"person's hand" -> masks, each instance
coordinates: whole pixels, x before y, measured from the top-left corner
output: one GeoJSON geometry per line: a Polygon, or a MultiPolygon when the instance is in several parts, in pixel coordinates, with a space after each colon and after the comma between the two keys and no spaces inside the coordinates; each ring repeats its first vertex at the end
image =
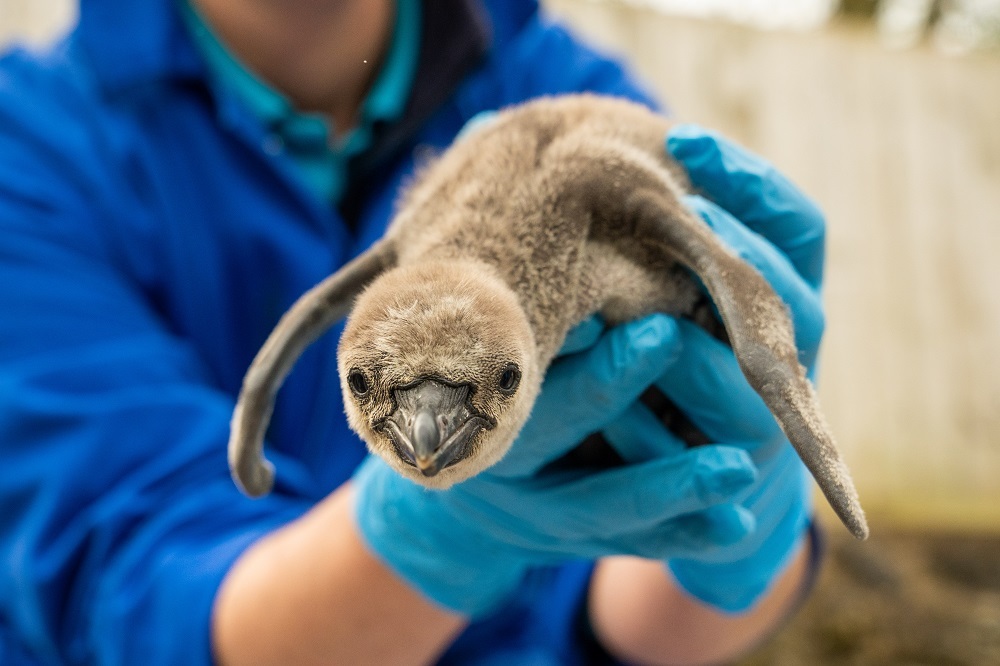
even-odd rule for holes
{"type": "Polygon", "coordinates": [[[444,491],[426,490],[397,475],[380,459],[370,456],[354,475],[355,515],[359,531],[372,550],[394,571],[433,600],[450,609],[475,616],[490,611],[514,589],[529,566],[573,559],[625,554],[654,559],[694,558],[741,541],[752,527],[753,519],[735,503],[755,481],[756,472],[745,450],[714,446],[672,451],[635,464],[604,470],[567,470],[551,464],[627,409],[649,385],[678,359],[680,332],[676,321],[660,314],[600,333],[600,324],[594,321],[577,329],[549,371],[529,421],[506,457],[486,472],[444,491]]]}
{"type": "MultiPolygon", "coordinates": [[[[751,455],[759,471],[758,479],[741,503],[755,518],[754,534],[732,546],[691,557],[670,558],[669,566],[677,582],[693,596],[724,611],[739,612],[750,608],[793,557],[811,517],[811,479],[760,397],[748,386],[729,347],[692,323],[680,321],[682,352],[655,384],[712,441],[742,448],[751,455]]],[[[666,148],[686,170],[695,188],[706,196],[689,196],[685,202],[740,256],[758,269],[788,306],[793,321],[801,362],[812,372],[825,323],[819,293],[823,270],[825,222],[818,208],[769,164],[725,139],[694,126],[682,125],[671,130],[666,148]]],[[[665,429],[646,407],[636,402],[603,435],[627,461],[639,461],[684,449],[685,444],[665,429]]]]}

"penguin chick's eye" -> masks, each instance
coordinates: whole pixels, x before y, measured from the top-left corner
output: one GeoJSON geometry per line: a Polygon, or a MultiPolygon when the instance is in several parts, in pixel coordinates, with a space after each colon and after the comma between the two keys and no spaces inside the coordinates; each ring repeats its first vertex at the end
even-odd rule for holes
{"type": "Polygon", "coordinates": [[[361,398],[365,397],[370,392],[370,385],[365,375],[361,370],[354,368],[348,373],[348,383],[352,391],[356,397],[361,398]]]}
{"type": "Polygon", "coordinates": [[[498,386],[501,392],[508,395],[513,394],[517,388],[521,378],[521,373],[517,365],[511,363],[506,366],[501,373],[498,384],[498,386]]]}

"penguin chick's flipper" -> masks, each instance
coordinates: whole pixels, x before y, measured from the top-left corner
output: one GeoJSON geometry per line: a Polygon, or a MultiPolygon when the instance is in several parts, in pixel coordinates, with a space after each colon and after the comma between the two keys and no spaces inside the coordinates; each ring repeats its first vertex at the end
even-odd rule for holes
{"type": "Polygon", "coordinates": [[[263,457],[263,442],[273,409],[274,397],[282,382],[306,347],[316,340],[334,324],[348,314],[355,298],[369,282],[396,262],[394,247],[390,241],[383,239],[300,297],[282,317],[256,356],[245,376],[232,419],[228,453],[231,475],[242,491],[253,498],[268,494],[273,484],[274,466],[263,457]]]}
{"type": "Polygon", "coordinates": [[[837,514],[856,538],[865,539],[868,535],[868,526],[850,475],[835,446],[829,428],[821,414],[815,392],[798,360],[791,320],[784,304],[769,284],[754,268],[731,253],[713,233],[667,193],[645,189],[632,194],[630,204],[639,237],[659,240],[672,257],[691,270],[703,281],[720,313],[739,365],[750,384],[764,400],[837,514]]]}

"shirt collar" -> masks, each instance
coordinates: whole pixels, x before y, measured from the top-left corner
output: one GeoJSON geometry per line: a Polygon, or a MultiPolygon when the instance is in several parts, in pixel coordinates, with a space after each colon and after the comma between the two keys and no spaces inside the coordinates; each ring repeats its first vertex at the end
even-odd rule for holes
{"type": "MultiPolygon", "coordinates": [[[[207,69],[202,55],[195,46],[177,6],[177,0],[80,0],[78,24],[71,38],[74,45],[80,47],[93,69],[102,88],[112,91],[134,85],[174,78],[205,78],[207,69]]],[[[372,113],[394,113],[394,105],[384,101],[399,97],[392,92],[394,86],[410,85],[417,63],[406,64],[402,56],[399,64],[391,55],[383,66],[385,76],[378,79],[372,93],[381,89],[381,78],[388,91],[374,96],[372,113]]],[[[411,35],[394,35],[393,42],[403,53],[419,48],[420,37],[419,20],[421,0],[399,0],[400,12],[415,12],[418,19],[412,23],[416,31],[411,35]]],[[[480,0],[465,0],[475,5],[480,0]]]]}
{"type": "MultiPolygon", "coordinates": [[[[267,126],[281,130],[286,129],[295,135],[285,138],[295,141],[325,141],[324,122],[313,114],[301,113],[295,110],[290,100],[247,69],[233,57],[191,5],[189,0],[178,0],[183,21],[205,63],[210,77],[215,84],[225,88],[244,103],[253,114],[267,126]]],[[[378,75],[362,106],[359,125],[365,126],[377,121],[392,121],[401,117],[416,72],[420,40],[420,0],[397,0],[396,16],[388,53],[378,75]]]]}
{"type": "Polygon", "coordinates": [[[416,73],[420,48],[421,14],[420,0],[396,0],[396,19],[390,48],[379,74],[364,103],[362,115],[369,120],[394,120],[401,116],[416,73]]]}
{"type": "MultiPolygon", "coordinates": [[[[188,34],[176,6],[176,0],[79,0],[79,20],[71,39],[73,44],[82,50],[101,87],[111,91],[131,85],[172,78],[205,77],[205,67],[188,34]]],[[[457,0],[453,2],[425,1],[423,9],[427,12],[438,7],[459,7],[463,12],[480,16],[488,24],[487,33],[491,33],[494,47],[504,44],[537,9],[537,0],[457,0]]]]}
{"type": "Polygon", "coordinates": [[[269,125],[278,123],[290,113],[292,108],[290,102],[282,95],[261,80],[233,57],[212,31],[188,0],[177,0],[183,22],[193,42],[195,48],[203,60],[209,77],[215,85],[225,89],[246,104],[253,114],[269,125]]]}

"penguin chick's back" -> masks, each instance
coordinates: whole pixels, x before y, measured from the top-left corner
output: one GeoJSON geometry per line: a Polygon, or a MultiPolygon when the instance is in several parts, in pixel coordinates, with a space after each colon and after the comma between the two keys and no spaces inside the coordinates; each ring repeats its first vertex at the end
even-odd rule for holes
{"type": "Polygon", "coordinates": [[[667,156],[664,143],[670,122],[645,108],[622,100],[588,94],[537,100],[501,113],[496,120],[455,143],[442,158],[425,168],[404,197],[400,211],[387,233],[398,249],[398,264],[439,259],[477,259],[498,272],[519,296],[535,332],[543,360],[551,359],[569,328],[592,312],[600,311],[612,324],[656,311],[672,313],[689,313],[700,296],[688,274],[663,252],[662,244],[638,237],[625,217],[629,192],[642,185],[663,192],[678,214],[685,214],[679,200],[686,183],[682,172],[667,156]]]}

